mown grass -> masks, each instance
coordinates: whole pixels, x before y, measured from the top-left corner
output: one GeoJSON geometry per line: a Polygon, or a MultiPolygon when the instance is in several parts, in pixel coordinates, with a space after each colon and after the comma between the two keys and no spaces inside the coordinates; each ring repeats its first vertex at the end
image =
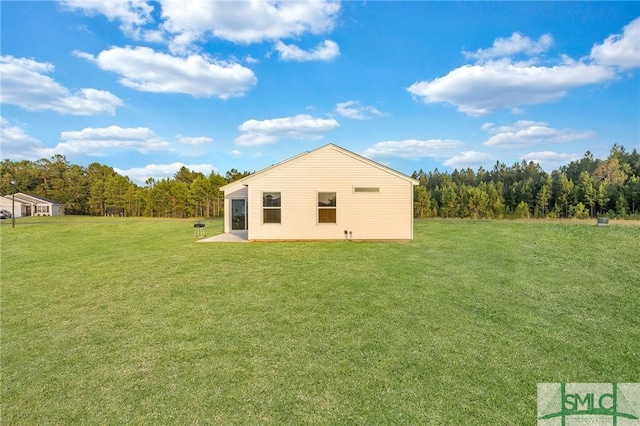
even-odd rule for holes
{"type": "MultiPolygon", "coordinates": [[[[230,244],[195,244],[190,221],[62,217],[19,221],[17,227],[1,226],[1,424],[157,424],[301,424],[530,424],[535,423],[537,382],[640,382],[640,264],[640,226],[613,226],[604,228],[578,223],[442,220],[416,221],[413,243],[349,242],[306,242],[230,244]]],[[[207,222],[207,235],[223,230],[219,220],[207,222]]]]}

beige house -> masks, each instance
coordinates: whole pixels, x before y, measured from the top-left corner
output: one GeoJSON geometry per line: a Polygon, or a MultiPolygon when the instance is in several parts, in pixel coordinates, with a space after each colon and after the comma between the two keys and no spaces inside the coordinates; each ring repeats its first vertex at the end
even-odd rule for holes
{"type": "Polygon", "coordinates": [[[335,145],[329,144],[313,151],[307,152],[277,164],[222,187],[224,194],[224,231],[251,240],[413,240],[413,187],[419,183],[410,177],[335,145]]]}
{"type": "Polygon", "coordinates": [[[59,203],[44,197],[18,192],[14,194],[15,199],[12,201],[12,196],[11,194],[0,197],[0,208],[12,212],[12,204],[15,211],[15,217],[30,216],[49,216],[64,215],[64,204],[59,203]]]}

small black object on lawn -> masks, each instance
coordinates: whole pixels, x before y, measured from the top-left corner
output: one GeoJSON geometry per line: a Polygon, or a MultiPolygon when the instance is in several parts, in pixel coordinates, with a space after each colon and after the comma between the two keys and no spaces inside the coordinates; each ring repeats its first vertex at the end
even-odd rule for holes
{"type": "Polygon", "coordinates": [[[193,225],[194,227],[194,238],[199,237],[204,237],[205,235],[204,228],[205,226],[206,225],[200,222],[198,222],[193,225]]]}
{"type": "Polygon", "coordinates": [[[607,217],[599,217],[597,220],[597,226],[609,226],[609,218],[607,217]]]}

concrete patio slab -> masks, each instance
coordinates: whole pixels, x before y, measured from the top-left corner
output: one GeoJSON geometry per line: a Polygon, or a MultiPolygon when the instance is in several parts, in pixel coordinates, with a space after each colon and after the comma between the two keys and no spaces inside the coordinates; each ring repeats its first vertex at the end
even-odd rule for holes
{"type": "Polygon", "coordinates": [[[244,243],[248,242],[248,233],[244,232],[245,233],[226,233],[220,234],[210,237],[201,239],[196,242],[223,242],[240,243],[244,243]]]}

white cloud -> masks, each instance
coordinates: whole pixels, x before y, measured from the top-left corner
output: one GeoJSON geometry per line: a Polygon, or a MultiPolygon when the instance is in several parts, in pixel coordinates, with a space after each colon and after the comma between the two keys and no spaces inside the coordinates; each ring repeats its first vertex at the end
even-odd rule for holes
{"type": "Polygon", "coordinates": [[[486,123],[480,128],[493,135],[483,144],[487,146],[514,147],[527,146],[546,143],[563,143],[595,137],[594,131],[579,131],[571,129],[556,129],[548,126],[549,123],[521,120],[510,125],[502,126],[495,126],[491,123],[486,123]]]}
{"type": "Polygon", "coordinates": [[[268,135],[263,133],[253,132],[248,132],[236,138],[235,141],[236,144],[242,146],[255,146],[271,144],[275,143],[281,138],[277,136],[273,135],[268,135]]]}
{"type": "Polygon", "coordinates": [[[325,0],[305,2],[291,1],[211,1],[189,0],[161,0],[162,16],[165,20],[162,26],[165,31],[173,36],[171,46],[174,51],[184,51],[195,41],[210,35],[220,39],[247,44],[300,36],[306,33],[318,34],[330,31],[334,26],[340,7],[339,1],[325,0]]]}
{"type": "Polygon", "coordinates": [[[341,54],[338,45],[334,41],[326,40],[319,44],[312,50],[306,51],[293,44],[288,45],[280,41],[276,42],[275,49],[279,52],[281,60],[290,61],[297,61],[301,62],[306,61],[331,61],[341,54]]]}
{"type": "Polygon", "coordinates": [[[175,163],[161,165],[151,164],[141,168],[119,169],[114,167],[114,171],[119,174],[124,176],[128,176],[131,180],[139,185],[144,185],[147,179],[152,178],[156,180],[160,180],[164,178],[172,178],[183,166],[190,170],[208,175],[217,169],[209,164],[192,164],[190,165],[179,162],[173,162],[175,163]]]}
{"type": "Polygon", "coordinates": [[[547,34],[542,35],[537,42],[517,32],[515,32],[508,38],[499,38],[495,40],[492,47],[487,49],[479,49],[475,52],[470,52],[464,51],[463,53],[466,58],[475,59],[482,61],[497,58],[511,56],[519,54],[534,55],[542,53],[549,49],[553,43],[553,39],[551,35],[547,34]]]}
{"type": "Polygon", "coordinates": [[[375,116],[384,116],[385,114],[381,112],[374,107],[370,106],[361,106],[359,101],[346,101],[348,102],[337,103],[335,109],[336,113],[340,115],[348,118],[360,120],[364,120],[372,118],[375,116]]]}
{"type": "Polygon", "coordinates": [[[473,168],[484,165],[491,162],[491,157],[489,154],[475,151],[465,151],[449,159],[444,162],[445,165],[454,168],[466,168],[470,167],[473,168]]]}
{"type": "Polygon", "coordinates": [[[177,135],[176,138],[179,144],[182,145],[179,149],[180,155],[187,157],[201,157],[207,153],[207,145],[213,144],[213,139],[208,137],[200,136],[202,137],[190,137],[181,135],[177,135]]]}
{"type": "Polygon", "coordinates": [[[120,21],[121,29],[125,35],[134,39],[155,42],[167,42],[173,54],[186,54],[195,50],[195,43],[211,37],[244,44],[273,41],[300,36],[304,34],[321,34],[333,29],[340,7],[340,2],[336,0],[321,0],[304,2],[292,1],[212,1],[190,0],[158,0],[158,9],[155,13],[160,19],[154,19],[154,7],[149,0],[66,0],[61,3],[71,10],[79,11],[88,15],[102,14],[112,21],[120,21]]]}
{"type": "Polygon", "coordinates": [[[40,151],[43,147],[42,142],[36,138],[29,135],[20,127],[11,122],[0,115],[0,152],[2,159],[23,160],[36,160],[42,158],[40,151]]]}
{"type": "Polygon", "coordinates": [[[591,51],[591,57],[601,65],[616,66],[622,69],[640,68],[640,17],[636,19],[623,28],[623,35],[617,34],[609,36],[603,43],[594,45],[591,51]]]}
{"type": "Polygon", "coordinates": [[[62,0],[61,4],[65,7],[71,10],[79,10],[86,14],[91,16],[98,13],[104,15],[110,21],[121,21],[121,29],[128,37],[140,38],[140,27],[152,22],[152,15],[153,7],[144,0],[62,0]]]}
{"type": "Polygon", "coordinates": [[[544,170],[553,170],[572,161],[580,159],[583,155],[577,154],[559,153],[551,151],[541,151],[539,152],[531,152],[523,156],[523,159],[527,162],[532,161],[539,164],[544,170]]]}
{"type": "Polygon", "coordinates": [[[233,150],[229,152],[229,156],[233,158],[242,158],[246,156],[251,159],[260,158],[264,156],[265,155],[261,152],[253,149],[248,153],[246,154],[239,150],[233,150]]]}
{"type": "Polygon", "coordinates": [[[271,144],[283,139],[321,139],[326,133],[339,127],[338,122],[334,119],[327,119],[315,118],[309,115],[303,114],[297,116],[263,120],[249,120],[244,122],[238,129],[244,133],[234,140],[236,144],[242,146],[253,146],[271,144]]]}
{"type": "Polygon", "coordinates": [[[419,140],[412,139],[408,140],[379,142],[366,149],[362,155],[369,158],[388,158],[392,157],[412,160],[429,157],[440,157],[448,150],[462,145],[462,142],[457,140],[443,140],[439,139],[425,140],[419,140]]]}
{"type": "Polygon", "coordinates": [[[463,52],[466,58],[478,60],[475,64],[468,64],[455,69],[443,76],[430,80],[419,81],[407,88],[410,93],[425,103],[448,103],[457,107],[459,111],[476,116],[490,113],[503,109],[511,109],[515,113],[521,113],[522,105],[533,105],[555,101],[564,97],[569,90],[592,84],[600,84],[618,78],[615,68],[628,69],[640,67],[640,17],[625,26],[622,34],[611,35],[601,44],[594,45],[590,56],[576,61],[565,55],[561,55],[552,63],[541,65],[539,55],[547,51],[554,44],[550,34],[544,34],[536,41],[516,32],[508,38],[497,38],[491,48],[463,52]],[[526,60],[516,61],[512,58],[517,55],[525,56],[526,60]]]}
{"type": "Polygon", "coordinates": [[[213,143],[213,139],[208,137],[200,136],[202,137],[190,137],[181,135],[177,135],[176,138],[180,144],[199,146],[208,144],[213,143]]]}
{"type": "Polygon", "coordinates": [[[484,64],[462,66],[450,72],[446,75],[433,80],[416,82],[407,89],[412,94],[426,103],[444,102],[455,105],[458,110],[469,115],[482,115],[506,108],[516,108],[522,105],[540,104],[557,100],[565,96],[568,90],[586,85],[604,82],[616,78],[615,72],[611,68],[578,62],[568,62],[560,65],[548,67],[542,66],[533,66],[527,63],[513,63],[507,59],[498,61],[491,61],[484,64]]]}
{"type": "Polygon", "coordinates": [[[115,150],[134,151],[142,153],[147,153],[157,151],[171,151],[170,144],[159,137],[151,130],[143,127],[133,128],[124,128],[117,126],[111,126],[104,128],[86,128],[80,131],[69,131],[61,133],[61,142],[57,144],[55,148],[48,148],[49,155],[58,154],[79,154],[91,156],[104,156],[115,150]]]}
{"type": "Polygon", "coordinates": [[[114,47],[108,50],[103,51],[95,57],[83,52],[74,52],[78,56],[94,61],[101,69],[118,73],[122,77],[119,81],[123,85],[140,91],[160,93],[178,93],[187,94],[197,97],[205,97],[216,96],[222,99],[226,99],[230,97],[241,96],[255,84],[257,80],[253,72],[239,64],[214,61],[204,56],[198,55],[191,55],[184,58],[172,56],[168,54],[158,52],[146,47],[114,47]]]}
{"type": "Polygon", "coordinates": [[[0,93],[0,102],[15,105],[30,111],[51,110],[64,114],[79,115],[115,114],[116,107],[124,105],[122,100],[108,91],[99,90],[90,88],[83,88],[74,92],[64,87],[46,74],[54,72],[54,66],[50,63],[43,63],[27,58],[17,58],[10,56],[0,56],[0,73],[2,77],[2,89],[0,93]]]}

